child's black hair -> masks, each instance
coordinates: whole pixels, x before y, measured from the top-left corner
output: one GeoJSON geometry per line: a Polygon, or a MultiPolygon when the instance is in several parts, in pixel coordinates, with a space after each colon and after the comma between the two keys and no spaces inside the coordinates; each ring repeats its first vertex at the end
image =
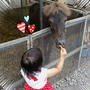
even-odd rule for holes
{"type": "Polygon", "coordinates": [[[41,70],[42,62],[43,62],[42,53],[40,49],[38,48],[32,48],[28,50],[23,54],[21,61],[21,67],[24,71],[26,74],[35,74],[33,73],[41,70]]]}

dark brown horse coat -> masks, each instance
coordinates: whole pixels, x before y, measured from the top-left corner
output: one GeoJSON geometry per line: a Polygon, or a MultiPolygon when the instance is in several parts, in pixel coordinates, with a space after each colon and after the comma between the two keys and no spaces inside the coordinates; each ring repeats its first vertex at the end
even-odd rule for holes
{"type": "Polygon", "coordinates": [[[71,13],[69,8],[67,7],[68,6],[63,3],[57,2],[53,3],[52,3],[43,7],[43,12],[46,17],[48,17],[48,21],[49,20],[52,32],[54,32],[54,33],[56,37],[58,42],[66,37],[64,35],[65,33],[65,21],[67,20],[67,16],[70,16],[71,13]]]}

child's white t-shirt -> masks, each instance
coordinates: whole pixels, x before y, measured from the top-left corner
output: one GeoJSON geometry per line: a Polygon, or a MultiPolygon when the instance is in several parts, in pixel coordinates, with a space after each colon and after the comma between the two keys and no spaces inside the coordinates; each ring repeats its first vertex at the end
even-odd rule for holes
{"type": "Polygon", "coordinates": [[[21,71],[21,73],[23,77],[29,86],[30,86],[35,89],[39,89],[44,87],[47,82],[47,69],[45,68],[41,68],[41,72],[35,72],[35,76],[33,77],[35,77],[39,80],[35,81],[32,79],[27,78],[27,76],[24,72],[22,68],[21,71]]]}

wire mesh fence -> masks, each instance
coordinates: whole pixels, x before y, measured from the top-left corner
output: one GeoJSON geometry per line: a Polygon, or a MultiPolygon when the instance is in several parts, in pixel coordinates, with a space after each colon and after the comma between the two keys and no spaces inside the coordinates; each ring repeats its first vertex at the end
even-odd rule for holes
{"type": "Polygon", "coordinates": [[[2,75],[1,75],[3,78],[0,77],[1,78],[0,81],[0,85],[5,88],[9,86],[11,84],[15,82],[20,79],[21,79],[20,70],[20,62],[22,54],[27,50],[27,46],[26,48],[27,44],[26,46],[27,43],[25,42],[21,42],[23,43],[19,43],[18,45],[11,46],[8,48],[0,50],[0,73],[2,73],[2,75]]]}
{"type": "MultiPolygon", "coordinates": [[[[76,52],[77,53],[72,54],[70,57],[66,58],[64,67],[62,72],[58,75],[53,78],[50,79],[52,84],[56,81],[57,81],[62,78],[64,78],[68,75],[72,74],[77,68],[78,70],[78,65],[80,50],[77,50],[77,49],[81,47],[82,42],[82,38],[84,29],[84,24],[86,23],[82,22],[78,24],[76,24],[74,25],[66,28],[66,40],[65,47],[68,53],[69,53],[76,50],[76,52]]],[[[44,59],[44,65],[46,65],[52,62],[51,68],[53,66],[55,66],[56,62],[55,64],[55,60],[58,60],[60,56],[59,53],[60,55],[60,50],[56,48],[55,39],[54,40],[53,36],[51,32],[50,34],[46,35],[45,34],[42,39],[42,36],[40,37],[33,40],[33,47],[39,47],[42,51],[44,59]]]]}
{"type": "MultiPolygon", "coordinates": [[[[15,87],[19,85],[17,81],[21,79],[20,70],[20,62],[22,54],[28,49],[29,49],[30,43],[32,43],[33,47],[38,47],[42,50],[44,61],[44,66],[46,66],[48,68],[52,67],[53,65],[54,67],[57,62],[59,57],[59,50],[56,48],[55,41],[53,38],[53,36],[49,29],[48,28],[43,30],[42,30],[31,35],[26,37],[27,38],[18,39],[9,43],[1,44],[0,45],[0,88],[7,89],[15,87]]],[[[71,21],[66,24],[66,40],[65,47],[67,50],[68,54],[66,58],[65,63],[63,70],[60,74],[55,77],[50,79],[50,80],[52,84],[56,81],[57,81],[62,78],[65,78],[66,75],[69,75],[73,73],[78,67],[79,56],[80,52],[80,48],[82,44],[82,39],[85,23],[85,19],[86,21],[87,16],[83,17],[78,19],[80,20],[76,20],[76,19],[71,21]]]]}
{"type": "MultiPolygon", "coordinates": [[[[51,33],[49,28],[45,29],[42,30],[37,32],[32,35],[31,35],[25,34],[27,35],[23,35],[19,32],[16,32],[19,30],[16,30],[16,24],[22,21],[24,16],[30,14],[30,22],[33,21],[38,28],[37,27],[37,31],[39,27],[40,27],[38,23],[40,23],[41,22],[37,22],[37,25],[32,19],[33,18],[38,21],[39,18],[37,18],[36,14],[39,14],[36,12],[34,16],[34,11],[39,11],[39,3],[37,7],[25,7],[30,5],[35,2],[33,1],[35,0],[1,0],[0,3],[0,42],[1,42],[9,41],[7,43],[0,44],[0,89],[12,89],[18,87],[18,89],[24,80],[20,79],[22,78],[20,72],[20,62],[22,55],[26,50],[30,48],[31,42],[33,47],[39,47],[42,51],[44,60],[43,65],[48,68],[52,67],[53,65],[54,67],[57,62],[59,57],[59,51],[56,47],[55,40],[53,37],[52,33],[51,33]],[[16,39],[16,37],[18,38],[21,37],[23,37],[23,38],[20,39],[16,39]],[[30,13],[28,12],[30,9],[30,13]],[[14,41],[10,41],[8,40],[12,40],[14,41]],[[26,36],[27,37],[24,37],[22,36],[26,36]],[[14,40],[12,39],[15,39],[17,40],[14,40]],[[37,10],[35,9],[37,8],[37,10]],[[3,31],[5,32],[2,32],[3,31]]],[[[85,25],[85,21],[87,17],[88,16],[84,16],[70,21],[66,23],[66,40],[65,47],[67,50],[68,54],[66,58],[63,70],[60,74],[55,77],[50,79],[50,81],[52,84],[62,78],[66,78],[64,77],[71,74],[78,68],[80,62],[80,64],[81,64],[87,60],[79,62],[80,56],[80,48],[82,45],[82,41],[83,33],[85,25]]],[[[76,13],[75,12],[75,17],[77,17],[77,14],[80,12],[76,13]]],[[[86,50],[86,48],[84,51],[85,54],[86,50]]],[[[26,32],[28,33],[28,31],[26,32]]],[[[85,55],[84,53],[83,55],[85,55]]],[[[84,43],[85,45],[85,42],[84,43]]]]}

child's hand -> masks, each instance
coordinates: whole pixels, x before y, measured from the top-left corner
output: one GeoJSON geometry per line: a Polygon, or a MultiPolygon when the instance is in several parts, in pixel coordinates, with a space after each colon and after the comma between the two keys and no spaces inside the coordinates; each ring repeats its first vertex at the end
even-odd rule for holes
{"type": "Polygon", "coordinates": [[[58,63],[55,68],[48,69],[47,72],[47,77],[51,77],[54,76],[60,72],[61,72],[64,64],[64,58],[67,54],[66,49],[64,48],[60,45],[61,50],[60,53],[60,58],[58,62],[58,63]]]}
{"type": "Polygon", "coordinates": [[[68,54],[67,53],[66,49],[62,47],[60,52],[60,56],[64,57],[68,54]]]}

